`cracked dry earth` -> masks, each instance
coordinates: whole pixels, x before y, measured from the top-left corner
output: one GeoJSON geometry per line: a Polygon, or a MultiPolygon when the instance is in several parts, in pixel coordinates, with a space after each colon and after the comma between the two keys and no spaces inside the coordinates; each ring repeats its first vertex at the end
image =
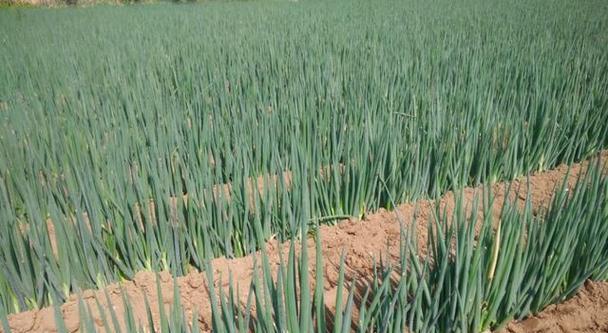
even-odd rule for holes
{"type": "MultiPolygon", "coordinates": [[[[321,246],[326,300],[335,300],[340,258],[345,253],[346,274],[349,279],[365,276],[371,272],[375,257],[398,259],[400,244],[400,220],[415,227],[417,240],[423,253],[427,238],[427,222],[433,218],[436,201],[422,200],[417,202],[400,205],[395,211],[382,210],[370,215],[364,220],[346,220],[336,226],[321,226],[321,246]],[[417,217],[414,223],[414,213],[417,217]]],[[[608,283],[588,281],[575,297],[561,304],[553,305],[536,315],[519,322],[511,322],[500,333],[581,332],[608,332],[608,283]]],[[[149,303],[154,321],[159,322],[156,273],[140,272],[130,281],[110,285],[103,290],[87,290],[81,296],[90,307],[92,317],[98,329],[102,329],[103,322],[97,308],[97,300],[104,309],[108,309],[108,298],[119,319],[124,312],[122,298],[124,292],[133,306],[136,321],[147,323],[146,298],[149,303]]],[[[492,212],[494,217],[499,217],[505,197],[514,200],[521,209],[529,194],[534,212],[538,213],[548,206],[556,187],[560,186],[568,173],[568,167],[563,165],[555,169],[515,180],[507,193],[508,183],[498,183],[490,188],[495,197],[492,212]]],[[[198,313],[201,330],[211,331],[211,311],[205,274],[197,271],[176,279],[182,306],[189,322],[194,312],[198,313]]],[[[233,259],[219,258],[212,261],[216,286],[227,288],[229,271],[244,302],[254,270],[254,260],[261,255],[257,253],[246,257],[233,259]]],[[[55,332],[54,310],[50,307],[34,311],[30,311],[9,315],[9,326],[14,333],[39,332],[55,332]]],[[[78,296],[74,295],[60,308],[69,332],[77,332],[79,328],[78,296]]],[[[168,272],[159,273],[163,305],[168,311],[173,301],[173,280],[168,272]]],[[[290,245],[271,241],[265,246],[271,266],[276,270],[281,254],[284,259],[290,245]]],[[[470,214],[473,200],[482,193],[482,187],[463,189],[464,202],[470,214]]],[[[578,175],[586,170],[588,162],[582,162],[571,167],[568,179],[568,187],[574,187],[578,175]]],[[[453,210],[455,194],[449,191],[438,202],[449,213],[453,210]]],[[[309,257],[315,258],[315,240],[307,239],[309,257]]],[[[308,270],[312,275],[316,269],[313,259],[308,270]]],[[[600,154],[603,161],[608,157],[608,150],[600,154]]],[[[333,311],[332,305],[327,304],[329,311],[333,311]]]]}

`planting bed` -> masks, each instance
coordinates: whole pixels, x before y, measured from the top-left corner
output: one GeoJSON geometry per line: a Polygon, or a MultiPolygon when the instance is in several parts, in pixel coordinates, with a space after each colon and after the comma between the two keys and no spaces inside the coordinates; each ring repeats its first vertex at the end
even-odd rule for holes
{"type": "MultiPolygon", "coordinates": [[[[425,255],[428,240],[427,223],[434,219],[434,212],[437,204],[451,216],[455,203],[455,193],[448,192],[438,201],[424,200],[399,206],[393,211],[382,210],[369,215],[363,220],[344,221],[334,226],[321,226],[321,248],[324,261],[323,272],[327,311],[335,315],[335,307],[332,303],[336,296],[341,256],[345,257],[346,273],[350,280],[363,280],[372,274],[374,262],[381,258],[398,261],[400,248],[400,220],[408,225],[414,223],[421,255],[425,255]]],[[[124,294],[130,300],[136,321],[145,324],[151,315],[157,326],[161,319],[158,307],[158,282],[162,293],[161,299],[165,307],[170,308],[174,301],[174,280],[169,273],[140,272],[131,281],[110,285],[104,291],[88,290],[73,296],[60,308],[67,330],[71,332],[78,331],[82,324],[78,301],[82,298],[93,310],[98,300],[106,312],[109,304],[113,304],[113,309],[119,314],[126,313],[122,303],[124,294]],[[146,301],[150,306],[150,313],[146,301]]],[[[604,332],[608,326],[608,283],[588,281],[575,296],[562,304],[552,305],[538,314],[526,319],[509,323],[501,332],[523,333],[528,332],[604,332]]],[[[494,184],[491,189],[496,201],[489,210],[497,221],[500,217],[505,198],[509,198],[522,210],[528,197],[533,213],[537,214],[548,209],[555,192],[565,182],[567,190],[574,188],[578,178],[582,176],[589,166],[588,161],[570,166],[562,165],[553,170],[539,173],[507,183],[494,184]]],[[[175,280],[179,288],[182,307],[188,321],[192,321],[193,313],[199,316],[200,328],[206,331],[212,328],[210,298],[205,274],[196,272],[175,280]]],[[[240,302],[245,305],[254,270],[254,262],[260,259],[260,253],[236,259],[217,258],[213,260],[212,265],[216,278],[214,285],[228,292],[228,276],[237,284],[241,297],[240,302]]],[[[55,312],[51,307],[40,310],[9,315],[8,324],[15,333],[56,331],[55,312]]],[[[289,245],[271,241],[264,248],[275,273],[281,259],[288,257],[289,245]]],[[[474,200],[483,193],[483,188],[464,188],[461,193],[465,206],[471,208],[474,200]]],[[[91,313],[98,329],[105,328],[98,310],[91,313]]],[[[307,247],[312,256],[315,252],[315,242],[309,238],[307,247]]],[[[598,157],[604,161],[608,160],[608,152],[602,152],[598,157]]],[[[317,268],[312,264],[308,270],[312,277],[317,268]]],[[[119,317],[121,328],[125,327],[124,320],[119,317]]],[[[484,212],[483,207],[478,207],[480,214],[484,212]]],[[[473,214],[470,208],[466,214],[473,214]]]]}

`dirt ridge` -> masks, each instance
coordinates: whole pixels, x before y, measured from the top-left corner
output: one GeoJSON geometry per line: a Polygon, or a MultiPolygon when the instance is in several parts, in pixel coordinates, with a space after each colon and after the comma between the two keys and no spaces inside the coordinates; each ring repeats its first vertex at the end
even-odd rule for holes
{"type": "MultiPolygon", "coordinates": [[[[423,200],[401,205],[393,212],[382,209],[362,220],[348,220],[333,226],[321,226],[321,243],[326,299],[335,300],[336,286],[340,257],[344,252],[348,278],[365,274],[371,271],[374,258],[381,256],[397,259],[399,255],[400,225],[397,215],[410,224],[415,211],[417,215],[416,224],[417,240],[422,250],[426,241],[427,221],[433,217],[437,202],[430,200],[423,200]]],[[[89,290],[82,293],[83,300],[89,304],[96,327],[101,329],[103,324],[97,309],[96,297],[104,308],[108,307],[104,291],[109,296],[115,312],[121,317],[124,312],[121,293],[126,293],[135,311],[135,318],[142,323],[147,322],[146,297],[150,304],[154,321],[159,321],[159,315],[156,288],[156,274],[151,272],[140,272],[130,281],[110,285],[103,290],[89,290]]],[[[556,187],[561,185],[569,170],[568,166],[562,165],[552,170],[514,180],[507,194],[508,183],[504,182],[493,185],[491,189],[495,198],[492,208],[492,216],[499,217],[505,197],[516,202],[519,207],[523,207],[526,197],[530,196],[534,212],[539,212],[548,206],[556,187]]],[[[194,311],[198,312],[201,330],[211,331],[211,311],[208,300],[207,282],[204,273],[194,272],[176,279],[180,292],[182,306],[189,322],[194,311]]],[[[237,281],[240,295],[246,297],[253,272],[254,260],[261,254],[257,253],[246,257],[233,259],[219,258],[213,260],[214,286],[227,288],[227,282],[230,271],[233,281],[237,281]]],[[[10,329],[16,333],[41,332],[56,332],[53,308],[44,309],[13,314],[8,316],[10,329]]],[[[61,308],[68,332],[79,332],[78,296],[74,295],[61,308]]],[[[162,303],[168,310],[173,301],[173,280],[168,272],[159,273],[161,288],[163,292],[162,303]]],[[[287,252],[288,244],[279,244],[275,241],[270,241],[265,249],[272,267],[277,267],[280,255],[287,252]]],[[[578,176],[585,171],[589,162],[572,165],[567,182],[570,189],[574,186],[578,176]]],[[[466,188],[462,192],[465,206],[469,209],[475,197],[482,193],[482,187],[466,188]]],[[[439,204],[450,213],[453,209],[455,193],[449,192],[439,199],[439,204]]],[[[315,257],[315,245],[313,240],[308,240],[309,257],[315,257]]],[[[507,326],[511,333],[520,333],[518,326],[507,326]]],[[[600,153],[602,161],[608,159],[608,150],[600,153]]],[[[598,288],[608,291],[608,284],[600,284],[598,288]]],[[[311,273],[315,270],[314,259],[309,269],[311,273]]],[[[608,322],[607,315],[603,322],[608,322]]]]}
{"type": "Polygon", "coordinates": [[[574,297],[562,303],[554,305],[550,305],[538,314],[529,317],[521,321],[514,321],[508,324],[500,333],[534,333],[551,332],[558,333],[581,332],[585,333],[598,332],[608,332],[608,282],[591,281],[587,281],[574,297]]]}

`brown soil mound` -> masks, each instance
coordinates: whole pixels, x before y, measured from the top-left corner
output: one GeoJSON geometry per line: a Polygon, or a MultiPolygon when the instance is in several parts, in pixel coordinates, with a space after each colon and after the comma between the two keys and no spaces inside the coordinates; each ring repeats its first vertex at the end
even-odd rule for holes
{"type": "Polygon", "coordinates": [[[500,333],[542,333],[546,332],[557,333],[577,332],[578,333],[591,333],[608,332],[608,282],[597,282],[587,281],[583,288],[572,298],[563,303],[555,305],[551,305],[540,313],[521,321],[511,323],[500,333]]]}
{"type": "MultiPolygon", "coordinates": [[[[404,204],[392,212],[381,210],[363,220],[348,220],[333,226],[321,226],[321,244],[326,292],[325,299],[335,300],[340,258],[344,252],[348,279],[366,275],[371,272],[374,258],[399,258],[400,226],[398,217],[406,223],[411,223],[415,213],[417,235],[420,248],[424,249],[427,237],[427,222],[432,219],[435,208],[435,201],[423,200],[413,204],[404,204]]],[[[515,200],[519,206],[523,206],[526,196],[530,195],[534,211],[538,212],[548,205],[556,187],[561,185],[568,171],[568,166],[560,166],[554,170],[541,173],[514,181],[508,194],[506,183],[495,184],[492,188],[495,197],[492,213],[497,217],[500,213],[505,197],[515,200]],[[529,180],[530,193],[526,192],[529,180]]],[[[121,317],[123,313],[122,292],[126,293],[134,309],[136,319],[143,323],[147,322],[146,297],[149,302],[154,320],[159,321],[155,273],[141,272],[131,281],[110,285],[105,290],[109,296],[115,312],[121,317]]],[[[207,283],[203,273],[191,273],[184,277],[177,278],[182,304],[189,321],[195,310],[200,316],[201,329],[210,330],[210,310],[207,283]]],[[[229,272],[238,286],[239,293],[245,300],[253,272],[254,259],[258,254],[236,259],[219,258],[212,261],[215,279],[214,285],[227,287],[229,272]]],[[[9,315],[9,324],[13,332],[55,332],[54,314],[51,308],[9,315]]],[[[60,307],[68,330],[75,333],[79,328],[78,296],[74,296],[60,307]]],[[[94,320],[100,329],[103,324],[98,312],[95,297],[103,307],[107,307],[105,291],[87,291],[81,296],[89,305],[94,320]]],[[[160,273],[162,302],[168,310],[173,301],[173,281],[168,273],[160,273]]],[[[289,245],[270,241],[265,248],[272,266],[276,268],[281,252],[285,258],[289,245]]],[[[469,209],[475,197],[481,195],[481,188],[468,188],[463,191],[464,203],[469,209]]],[[[571,167],[568,187],[574,186],[577,176],[586,170],[586,162],[571,167]]],[[[438,202],[449,213],[453,210],[455,193],[448,193],[438,202]]],[[[315,258],[315,245],[313,240],[308,240],[309,256],[315,258]]],[[[315,269],[313,259],[309,269],[313,274],[315,269]]],[[[602,152],[602,160],[608,158],[608,152],[602,152]]]]}

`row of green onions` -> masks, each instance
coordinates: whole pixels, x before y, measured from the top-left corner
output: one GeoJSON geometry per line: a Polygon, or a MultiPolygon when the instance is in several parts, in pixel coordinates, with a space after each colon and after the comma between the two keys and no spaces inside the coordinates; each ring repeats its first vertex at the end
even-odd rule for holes
{"type": "Polygon", "coordinates": [[[540,2],[470,0],[462,7],[447,1],[427,2],[386,0],[373,5],[365,1],[220,3],[198,6],[140,6],[0,12],[0,150],[0,307],[12,313],[63,302],[71,293],[130,278],[139,270],[168,271],[177,276],[205,268],[205,261],[218,256],[241,257],[259,249],[271,236],[286,242],[317,221],[331,223],[344,216],[364,217],[367,213],[468,186],[512,178],[587,158],[608,146],[608,67],[606,5],[592,1],[576,6],[560,0],[550,8],[540,2]],[[230,192],[215,191],[230,184],[230,192]]]}
{"type": "MultiPolygon", "coordinates": [[[[265,254],[257,262],[247,298],[239,295],[230,276],[227,288],[208,285],[208,296],[212,311],[212,330],[217,332],[478,332],[500,328],[508,322],[538,312],[548,305],[562,301],[572,296],[587,279],[608,280],[608,178],[605,173],[606,164],[597,162],[579,179],[575,187],[568,190],[567,181],[557,188],[549,207],[538,215],[533,212],[529,196],[522,211],[516,203],[505,199],[498,221],[493,220],[492,208],[495,198],[487,186],[472,204],[472,215],[465,215],[466,208],[461,195],[455,197],[455,208],[450,216],[439,206],[429,224],[428,255],[422,256],[416,239],[415,228],[402,224],[400,254],[398,259],[379,261],[371,273],[346,270],[344,254],[341,260],[335,300],[324,300],[325,283],[322,269],[317,269],[314,276],[309,275],[311,260],[307,243],[302,241],[298,257],[295,250],[298,244],[291,241],[288,255],[274,273],[265,254]],[[329,311],[326,304],[335,304],[334,311],[329,311]]],[[[165,307],[158,277],[155,303],[146,302],[147,318],[137,318],[129,299],[123,296],[125,315],[115,313],[107,291],[101,299],[79,300],[80,328],[82,332],[198,332],[201,327],[197,308],[189,315],[182,309],[179,288],[174,282],[173,303],[168,311],[165,307]],[[160,318],[153,318],[151,308],[158,305],[160,318]]],[[[59,332],[67,332],[60,307],[55,305],[55,318],[59,332]]],[[[323,267],[320,240],[317,233],[314,267],[323,267]]],[[[205,263],[207,281],[216,281],[211,263],[205,263]]],[[[5,332],[11,332],[5,314],[0,313],[5,332]]],[[[305,223],[300,231],[306,236],[309,232],[305,223]]]]}

